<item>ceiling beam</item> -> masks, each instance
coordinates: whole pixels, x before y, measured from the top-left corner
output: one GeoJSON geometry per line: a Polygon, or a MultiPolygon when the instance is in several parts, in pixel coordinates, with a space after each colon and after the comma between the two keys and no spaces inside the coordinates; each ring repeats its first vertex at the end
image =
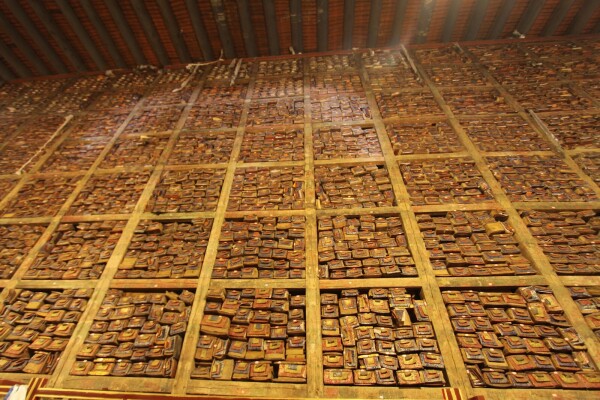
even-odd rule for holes
{"type": "Polygon", "coordinates": [[[329,5],[328,0],[317,0],[317,51],[328,51],[328,35],[329,5]]]}
{"type": "Polygon", "coordinates": [[[464,40],[471,41],[476,39],[487,10],[489,4],[489,0],[478,0],[475,5],[470,16],[467,27],[467,31],[464,37],[464,40]]]}
{"type": "Polygon", "coordinates": [[[127,21],[119,4],[119,0],[104,0],[105,3],[121,35],[125,41],[134,58],[136,64],[140,65],[147,64],[147,60],[142,51],[140,46],[135,37],[127,21]]]}
{"type": "Polygon", "coordinates": [[[141,24],[146,37],[149,41],[152,48],[159,61],[162,66],[169,65],[170,61],[159,35],[148,11],[144,3],[145,0],[131,0],[131,3],[134,9],[136,15],[141,24]]]}
{"type": "Polygon", "coordinates": [[[406,8],[409,0],[398,0],[396,3],[396,7],[394,17],[390,41],[390,45],[396,45],[400,44],[402,30],[404,23],[404,19],[406,12],[406,8]]]}
{"type": "Polygon", "coordinates": [[[0,78],[7,82],[16,78],[16,76],[4,63],[0,62],[0,78]]]}
{"type": "Polygon", "coordinates": [[[83,9],[99,36],[113,60],[119,68],[126,68],[126,64],[105,26],[99,17],[90,0],[80,0],[83,9]]]}
{"type": "Polygon", "coordinates": [[[270,55],[280,55],[280,50],[279,39],[277,25],[277,20],[273,0],[263,0],[263,7],[265,18],[265,22],[267,34],[270,55]]]}
{"type": "Polygon", "coordinates": [[[419,15],[416,35],[415,39],[415,43],[423,43],[427,40],[428,32],[429,34],[430,25],[436,1],[434,0],[423,0],[421,9],[419,15]]]}
{"type": "Polygon", "coordinates": [[[351,49],[353,40],[352,38],[353,34],[354,22],[355,4],[355,0],[345,0],[344,2],[343,37],[343,49],[351,49]]]}
{"type": "Polygon", "coordinates": [[[250,14],[248,0],[237,0],[240,23],[242,30],[242,35],[247,55],[247,56],[252,57],[256,57],[258,54],[256,43],[256,40],[250,14]]]}
{"type": "Polygon", "coordinates": [[[517,25],[517,30],[519,33],[524,35],[528,33],[539,14],[545,4],[545,0],[530,0],[526,9],[517,25]]]}
{"type": "Polygon", "coordinates": [[[58,6],[66,19],[95,63],[99,70],[103,71],[109,68],[105,60],[102,56],[70,5],[67,0],[56,0],[58,6]]]}
{"type": "Polygon", "coordinates": [[[579,11],[576,15],[572,23],[567,32],[567,34],[581,34],[589,21],[594,14],[596,10],[600,5],[600,0],[586,0],[579,11]]]}
{"type": "Polygon", "coordinates": [[[52,18],[51,15],[41,2],[34,0],[29,0],[28,2],[36,14],[50,34],[56,41],[58,45],[75,68],[78,71],[85,71],[88,69],[81,57],[76,51],[52,18]]]}
{"type": "Polygon", "coordinates": [[[303,52],[302,23],[302,4],[301,0],[290,0],[290,19],[291,25],[292,45],[296,53],[303,52]]]}
{"type": "Polygon", "coordinates": [[[516,3],[516,0],[505,0],[495,16],[493,24],[488,35],[488,39],[495,39],[499,38],[502,34],[504,30],[505,26],[516,3]]]}
{"type": "Polygon", "coordinates": [[[214,60],[214,56],[211,44],[201,15],[196,0],[186,0],[185,2],[193,27],[196,38],[201,50],[203,54],[204,60],[209,61],[214,60]]]}
{"type": "Polygon", "coordinates": [[[40,33],[22,7],[18,1],[5,0],[5,4],[23,27],[35,44],[44,54],[54,69],[58,73],[64,73],[69,72],[67,68],[45,37],[40,33]]]}
{"type": "Polygon", "coordinates": [[[453,0],[448,11],[444,25],[442,35],[442,41],[447,42],[451,41],[459,12],[461,4],[461,0],[453,0]]]}
{"type": "Polygon", "coordinates": [[[372,48],[376,46],[379,30],[380,21],[381,17],[382,4],[382,0],[371,0],[371,7],[369,17],[367,45],[368,48],[372,48]]]}
{"type": "Polygon", "coordinates": [[[172,10],[169,0],[157,0],[158,5],[163,19],[167,28],[170,37],[175,47],[179,60],[184,63],[188,63],[192,61],[187,47],[181,35],[181,31],[180,26],[172,10]]]}
{"type": "Polygon", "coordinates": [[[222,46],[225,58],[230,59],[236,57],[235,50],[233,44],[226,17],[222,0],[210,0],[211,5],[215,20],[217,24],[218,31],[222,46]]]}
{"type": "Polygon", "coordinates": [[[574,0],[561,0],[559,4],[555,7],[551,15],[543,29],[541,34],[544,36],[552,36],[560,25],[568,13],[569,10],[574,2],[574,0]]]}
{"type": "Polygon", "coordinates": [[[4,60],[21,78],[31,77],[32,75],[31,71],[23,64],[12,50],[2,41],[0,41],[0,55],[4,60]]]}
{"type": "Polygon", "coordinates": [[[4,15],[0,13],[0,27],[10,38],[13,42],[24,54],[40,75],[50,75],[51,71],[47,68],[42,59],[38,56],[36,52],[23,37],[4,15]]]}

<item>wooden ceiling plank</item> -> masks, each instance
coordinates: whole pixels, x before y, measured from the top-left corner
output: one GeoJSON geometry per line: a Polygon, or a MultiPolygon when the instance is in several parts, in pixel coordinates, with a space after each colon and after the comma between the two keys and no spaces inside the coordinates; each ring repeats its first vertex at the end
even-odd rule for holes
{"type": "Polygon", "coordinates": [[[17,1],[5,0],[5,4],[23,27],[36,46],[42,51],[56,72],[61,73],[65,73],[69,72],[67,68],[45,37],[40,33],[22,7],[17,1]]]}
{"type": "Polygon", "coordinates": [[[16,78],[16,76],[4,63],[0,62],[0,78],[7,82],[16,78]]]}
{"type": "Polygon", "coordinates": [[[581,34],[589,21],[594,14],[596,10],[600,5],[600,0],[586,0],[574,19],[570,27],[567,32],[567,34],[581,34]]]}
{"type": "Polygon", "coordinates": [[[22,63],[14,53],[4,42],[0,41],[0,55],[4,60],[5,62],[9,64],[12,69],[22,78],[32,77],[32,72],[22,63]]]}
{"type": "Polygon", "coordinates": [[[543,29],[541,34],[544,36],[552,36],[560,25],[568,13],[571,7],[575,0],[561,0],[557,6],[554,9],[551,15],[543,29]]]}
{"type": "Polygon", "coordinates": [[[302,27],[302,2],[299,0],[290,0],[290,18],[292,38],[292,45],[296,53],[303,52],[302,27]]]}
{"type": "Polygon", "coordinates": [[[84,71],[88,70],[84,62],[81,57],[76,51],[52,18],[48,10],[44,7],[43,3],[35,0],[29,0],[28,2],[33,10],[50,34],[56,41],[58,45],[75,68],[78,71],[84,71]]]}
{"type": "Polygon", "coordinates": [[[263,0],[263,8],[265,16],[265,22],[267,34],[270,55],[280,55],[280,50],[279,37],[277,27],[277,19],[275,11],[275,6],[273,0],[263,0]]]}
{"type": "Polygon", "coordinates": [[[163,44],[156,29],[149,13],[144,3],[144,0],[130,0],[136,15],[141,24],[146,37],[149,41],[153,50],[162,66],[169,65],[170,61],[163,44]]]}
{"type": "Polygon", "coordinates": [[[210,0],[211,5],[215,19],[225,58],[230,59],[235,58],[236,55],[228,25],[222,0],[210,0]]]}
{"type": "Polygon", "coordinates": [[[376,46],[381,18],[382,0],[373,0],[371,3],[371,8],[369,16],[368,34],[367,41],[367,47],[372,48],[376,46]]]}
{"type": "Polygon", "coordinates": [[[528,33],[545,4],[545,0],[530,0],[530,1],[517,26],[517,30],[519,33],[524,35],[528,33]]]}
{"type": "Polygon", "coordinates": [[[174,14],[169,0],[157,0],[158,5],[163,19],[168,30],[169,35],[175,47],[179,60],[184,63],[190,63],[192,60],[187,47],[181,36],[181,30],[178,22],[174,14]]]}
{"type": "Polygon", "coordinates": [[[255,35],[250,15],[250,11],[249,7],[248,0],[237,0],[241,29],[242,27],[242,35],[247,55],[247,56],[252,57],[256,57],[258,54],[255,35]]]}
{"type": "Polygon", "coordinates": [[[424,0],[420,11],[418,20],[416,37],[414,38],[415,43],[424,43],[427,39],[428,34],[432,17],[436,2],[435,0],[424,0]]]}
{"type": "Polygon", "coordinates": [[[186,0],[185,2],[193,27],[196,38],[201,50],[203,54],[204,60],[209,61],[214,60],[214,56],[210,41],[203,21],[199,10],[197,2],[194,0],[186,0]]]}
{"type": "Polygon", "coordinates": [[[499,38],[502,34],[505,26],[515,5],[516,5],[516,0],[505,0],[495,16],[493,24],[488,35],[488,39],[495,39],[499,38]]]}
{"type": "Polygon", "coordinates": [[[344,9],[343,32],[343,48],[347,50],[352,48],[352,40],[354,24],[355,0],[345,0],[344,3],[344,9]]]}
{"type": "Polygon", "coordinates": [[[451,41],[459,12],[461,4],[461,0],[452,0],[452,4],[451,4],[446,17],[442,34],[442,41],[447,42],[451,41]]]}
{"type": "Polygon", "coordinates": [[[71,27],[78,37],[98,68],[98,69],[103,71],[108,69],[108,65],[97,48],[67,0],[56,0],[58,6],[71,27]]]}
{"type": "Polygon", "coordinates": [[[317,0],[317,33],[318,51],[328,51],[328,36],[329,4],[328,0],[317,0]]]}
{"type": "Polygon", "coordinates": [[[392,29],[390,40],[390,45],[396,45],[400,44],[401,35],[404,24],[404,17],[406,13],[406,8],[409,0],[398,0],[396,3],[396,7],[394,17],[392,29]]]}
{"type": "Polygon", "coordinates": [[[11,39],[14,43],[23,53],[31,63],[40,75],[50,75],[51,71],[46,66],[43,61],[25,39],[4,15],[0,14],[0,27],[11,39]]]}
{"type": "Polygon", "coordinates": [[[90,0],[81,0],[80,2],[85,13],[97,32],[114,62],[120,68],[126,68],[127,66],[122,56],[118,50],[108,31],[103,23],[100,19],[90,0]]]}
{"type": "Polygon", "coordinates": [[[489,4],[489,0],[478,0],[470,16],[467,28],[467,31],[464,37],[464,40],[471,41],[476,39],[487,10],[489,4]]]}
{"type": "Polygon", "coordinates": [[[147,64],[147,60],[143,53],[139,44],[136,40],[134,35],[127,21],[119,4],[119,0],[104,0],[113,20],[118,28],[121,35],[125,41],[134,58],[135,62],[139,65],[147,64]]]}

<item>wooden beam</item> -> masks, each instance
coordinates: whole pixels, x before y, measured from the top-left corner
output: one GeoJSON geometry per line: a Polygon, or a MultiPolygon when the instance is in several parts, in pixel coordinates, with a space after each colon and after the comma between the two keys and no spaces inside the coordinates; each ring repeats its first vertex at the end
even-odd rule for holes
{"type": "Polygon", "coordinates": [[[488,35],[488,39],[495,39],[499,38],[503,31],[513,9],[516,3],[516,0],[505,0],[502,5],[502,6],[498,11],[495,17],[494,22],[491,29],[488,35]]]}
{"type": "Polygon", "coordinates": [[[235,50],[233,44],[226,17],[222,0],[210,0],[211,5],[212,9],[215,19],[225,58],[231,59],[236,57],[235,50]]]}
{"type": "Polygon", "coordinates": [[[475,6],[472,11],[468,24],[467,31],[463,39],[467,41],[475,40],[478,34],[486,12],[487,8],[489,4],[489,0],[478,0],[475,6]]]}
{"type": "Polygon", "coordinates": [[[0,14],[0,27],[10,38],[13,42],[23,53],[31,63],[36,70],[42,75],[50,75],[51,71],[46,66],[42,60],[37,54],[35,50],[31,47],[25,38],[23,38],[14,25],[12,25],[8,19],[2,14],[0,14]]]}
{"type": "Polygon", "coordinates": [[[451,4],[447,14],[442,34],[442,42],[448,42],[452,40],[452,36],[457,19],[461,4],[461,0],[452,0],[452,4],[451,4]]]}
{"type": "Polygon", "coordinates": [[[519,33],[524,35],[528,33],[540,12],[543,7],[545,3],[545,0],[530,0],[530,1],[517,26],[517,30],[519,33]]]}
{"type": "Polygon", "coordinates": [[[290,0],[290,17],[292,40],[292,46],[296,52],[303,52],[302,24],[302,2],[299,0],[290,0]]]}
{"type": "Polygon", "coordinates": [[[355,0],[345,0],[344,2],[343,37],[343,49],[352,49],[352,39],[354,23],[355,0]]]}
{"type": "Polygon", "coordinates": [[[33,10],[50,34],[56,41],[58,45],[75,68],[77,71],[84,71],[88,69],[80,56],[76,51],[52,18],[50,13],[47,11],[42,2],[34,0],[29,0],[28,2],[33,10]]]}
{"type": "Polygon", "coordinates": [[[406,13],[406,8],[409,0],[398,0],[396,3],[396,7],[394,17],[390,42],[389,44],[393,46],[400,44],[402,30],[404,22],[404,18],[406,13]]]}
{"type": "Polygon", "coordinates": [[[263,0],[263,7],[265,18],[265,22],[266,28],[269,47],[269,51],[270,55],[280,55],[280,50],[279,39],[277,25],[277,19],[273,0],[263,0]]]}
{"type": "Polygon", "coordinates": [[[69,24],[80,40],[99,70],[103,71],[108,69],[108,65],[89,35],[67,0],[56,0],[58,6],[69,24]]]}
{"type": "Polygon", "coordinates": [[[317,0],[317,37],[318,51],[328,51],[328,33],[329,5],[328,0],[317,0]]]}
{"type": "Polygon", "coordinates": [[[159,35],[148,11],[144,3],[144,0],[131,0],[131,3],[144,31],[145,35],[149,41],[151,46],[159,61],[164,66],[170,64],[170,61],[159,35]]]}
{"type": "Polygon", "coordinates": [[[118,50],[108,31],[98,15],[90,0],[81,0],[80,3],[83,9],[106,48],[116,65],[120,68],[124,68],[127,66],[122,56],[118,50]]]}
{"type": "Polygon", "coordinates": [[[182,37],[181,29],[168,0],[157,0],[158,5],[163,19],[168,30],[170,38],[173,43],[179,59],[182,63],[187,63],[191,62],[191,57],[185,42],[182,37]]]}
{"type": "Polygon", "coordinates": [[[372,0],[371,3],[371,7],[369,17],[368,33],[367,42],[367,47],[372,48],[376,46],[377,39],[379,31],[380,19],[381,19],[382,1],[380,0],[372,0]]]}
{"type": "Polygon", "coordinates": [[[247,56],[252,57],[256,57],[258,54],[255,35],[250,15],[250,11],[249,7],[248,0],[237,0],[241,29],[242,27],[242,35],[244,42],[247,56]]]}
{"type": "Polygon", "coordinates": [[[600,0],[586,0],[577,14],[566,34],[581,34],[589,21],[594,14],[596,10],[600,5],[600,0]]]}
{"type": "Polygon", "coordinates": [[[427,39],[428,35],[433,12],[436,2],[435,0],[423,0],[421,9],[419,15],[416,35],[415,39],[415,43],[424,43],[427,39]]]}
{"type": "Polygon", "coordinates": [[[69,71],[65,65],[44,36],[40,33],[22,7],[19,2],[9,0],[5,0],[6,5],[26,31],[35,44],[45,55],[56,72],[61,73],[65,73],[69,71]]]}
{"type": "Polygon", "coordinates": [[[0,78],[7,82],[16,78],[16,76],[4,63],[0,61],[0,78]]]}
{"type": "Polygon", "coordinates": [[[22,78],[31,77],[32,75],[31,71],[25,66],[8,46],[2,41],[0,41],[0,55],[4,60],[5,62],[9,64],[12,69],[22,78]]]}
{"type": "Polygon", "coordinates": [[[575,0],[561,0],[559,4],[555,7],[542,32],[542,36],[552,36],[560,25],[566,16],[574,1],[575,0]]]}
{"type": "Polygon", "coordinates": [[[197,2],[194,0],[186,0],[186,5],[193,27],[196,38],[202,52],[205,60],[210,61],[214,60],[214,56],[211,44],[201,15],[198,6],[197,2]]]}
{"type": "Polygon", "coordinates": [[[115,24],[118,28],[121,35],[125,41],[134,58],[136,64],[140,65],[147,64],[147,60],[142,51],[140,46],[135,37],[123,13],[118,0],[104,0],[115,24]]]}

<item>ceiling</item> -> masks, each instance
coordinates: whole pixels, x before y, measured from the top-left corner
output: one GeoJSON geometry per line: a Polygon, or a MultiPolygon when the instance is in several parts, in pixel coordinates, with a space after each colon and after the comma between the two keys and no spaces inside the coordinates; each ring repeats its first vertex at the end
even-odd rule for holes
{"type": "Polygon", "coordinates": [[[559,36],[600,33],[600,0],[49,0],[0,0],[0,79],[4,81],[20,78],[87,71],[100,71],[146,64],[160,66],[213,60],[222,54],[224,58],[249,57],[347,49],[355,47],[384,47],[399,44],[430,43],[511,38],[515,31],[528,37],[559,36]]]}

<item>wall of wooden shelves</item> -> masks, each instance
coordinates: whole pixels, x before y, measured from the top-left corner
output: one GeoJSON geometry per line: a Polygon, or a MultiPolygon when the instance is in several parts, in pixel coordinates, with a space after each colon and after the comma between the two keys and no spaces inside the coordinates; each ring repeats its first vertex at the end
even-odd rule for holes
{"type": "MultiPolygon", "coordinates": [[[[442,398],[442,387],[325,385],[324,380],[320,294],[339,293],[344,289],[405,288],[425,301],[444,365],[446,388],[458,388],[465,399],[479,394],[488,399],[560,396],[567,399],[597,398],[600,382],[594,390],[473,388],[441,292],[452,289],[485,291],[538,285],[550,288],[583,342],[594,364],[600,368],[600,342],[569,292],[570,286],[600,286],[598,275],[558,275],[519,213],[523,210],[573,211],[590,210],[600,213],[598,169],[577,162],[580,155],[599,153],[593,124],[582,131],[584,147],[577,147],[577,124],[564,136],[555,133],[569,117],[581,114],[598,117],[600,100],[584,90],[598,79],[597,58],[581,56],[591,67],[585,77],[560,72],[550,85],[566,85],[589,106],[582,110],[563,105],[564,110],[532,113],[513,96],[515,82],[507,72],[511,62],[533,60],[548,70],[559,68],[544,57],[548,51],[559,65],[562,57],[552,42],[510,42],[510,54],[504,53],[507,43],[424,46],[382,51],[358,51],[318,56],[304,55],[245,61],[237,76],[230,62],[202,67],[181,92],[172,92],[190,73],[181,68],[157,73],[118,73],[115,78],[102,78],[98,85],[71,77],[11,84],[19,114],[10,113],[11,101],[1,96],[0,120],[7,121],[7,131],[0,146],[0,157],[11,155],[10,140],[27,133],[28,126],[11,125],[9,121],[37,122],[41,115],[61,118],[72,113],[73,119],[19,176],[7,167],[0,170],[0,225],[40,225],[42,230],[30,243],[12,277],[0,280],[2,303],[16,290],[46,291],[72,289],[93,289],[92,295],[52,374],[43,375],[0,372],[0,382],[27,382],[33,378],[45,378],[39,394],[45,398],[72,396],[85,390],[155,393],[184,397],[190,395],[280,398],[442,398]],[[209,289],[238,289],[281,288],[306,294],[306,382],[298,383],[205,380],[190,378],[195,366],[194,356],[209,289]],[[108,289],[143,292],[191,290],[194,294],[176,373],[170,378],[148,377],[72,376],[70,372],[108,289]],[[528,259],[536,273],[530,275],[454,276],[434,269],[426,239],[419,228],[419,216],[452,213],[484,213],[504,211],[521,255],[528,259]],[[319,278],[319,220],[338,217],[400,217],[403,236],[417,271],[415,276],[319,278]],[[304,278],[213,278],[213,268],[219,256],[223,224],[250,216],[260,218],[304,216],[304,278]],[[198,277],[129,279],[116,275],[142,220],[185,223],[198,219],[211,219],[198,277]],[[62,224],[83,224],[118,220],[125,224],[98,279],[28,279],[26,274],[62,224]],[[587,190],[589,201],[512,201],[491,162],[503,157],[555,157],[587,190]],[[413,203],[403,166],[431,164],[436,171],[457,160],[468,161],[490,196],[468,204],[459,196],[446,202],[450,186],[438,186],[431,193],[445,193],[434,203],[413,203]],[[362,190],[340,196],[362,206],[331,208],[328,202],[316,202],[331,171],[352,174],[352,168],[373,165],[385,168],[390,183],[377,193],[389,192],[394,202],[377,204],[358,199],[362,190]],[[147,209],[157,189],[174,196],[174,205],[185,204],[174,190],[171,194],[160,181],[164,173],[206,172],[222,170],[218,197],[210,196],[213,204],[191,210],[147,209]],[[298,181],[304,183],[294,202],[260,202],[247,181],[235,175],[258,168],[279,172],[283,168],[298,168],[298,181]],[[32,179],[56,180],[70,178],[72,186],[47,214],[10,215],[11,207],[32,179]],[[73,170],[46,170],[65,143],[76,137],[77,144],[92,137],[101,131],[103,146],[92,147],[97,156],[73,170]],[[508,121],[518,119],[529,138],[547,146],[521,149],[509,141],[519,137],[494,138],[500,131],[472,134],[468,124],[480,121],[508,121]],[[346,158],[340,150],[331,158],[315,151],[315,146],[346,146],[334,129],[353,126],[364,128],[353,133],[357,139],[370,128],[369,155],[354,151],[346,158]],[[112,197],[113,176],[125,173],[145,177],[126,212],[112,197]],[[96,191],[99,206],[108,207],[106,214],[83,211],[72,216],[71,208],[90,182],[99,177],[108,178],[108,186],[96,191]],[[454,144],[429,152],[419,133],[435,123],[445,123],[443,135],[454,144]],[[274,132],[295,132],[278,138],[283,148],[249,139],[253,135],[274,132]],[[235,192],[256,210],[227,208],[235,192]],[[130,157],[145,154],[155,141],[163,141],[151,159],[130,157]],[[127,142],[135,152],[118,153],[117,145],[127,142]],[[235,117],[223,122],[225,109],[235,109],[235,117]],[[32,91],[44,90],[48,95],[40,101],[32,91]],[[294,106],[294,118],[287,118],[288,106],[294,106]],[[332,131],[331,138],[319,136],[321,131],[332,131]],[[284,73],[289,67],[298,72],[292,75],[284,73]],[[421,93],[426,97],[426,105],[418,100],[421,93]],[[83,106],[72,98],[86,99],[83,106]]],[[[43,125],[38,142],[30,158],[55,130],[43,125]]],[[[425,174],[419,181],[426,190],[433,186],[425,174]]],[[[574,42],[587,49],[598,43],[593,42],[574,42]]],[[[544,75],[536,72],[535,79],[544,84],[544,75]]],[[[458,183],[463,177],[459,170],[453,176],[458,183]]],[[[191,180],[186,186],[207,185],[191,180]]],[[[68,163],[70,149],[60,163],[68,163]]],[[[598,224],[589,227],[598,235],[598,224]]],[[[0,244],[0,252],[10,246],[0,244]]]]}

